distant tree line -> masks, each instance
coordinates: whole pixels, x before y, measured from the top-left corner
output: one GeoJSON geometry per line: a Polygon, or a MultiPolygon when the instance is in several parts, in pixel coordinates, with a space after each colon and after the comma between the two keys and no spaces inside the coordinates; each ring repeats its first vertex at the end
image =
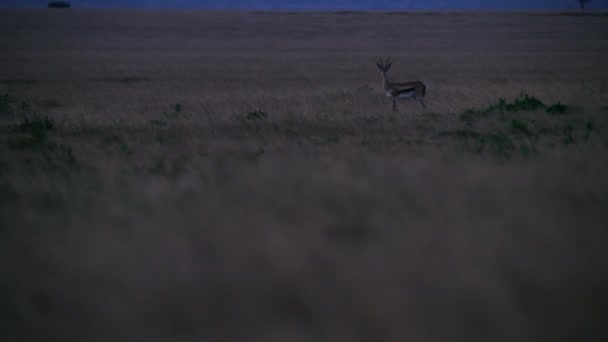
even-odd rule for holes
{"type": "MultiPolygon", "coordinates": [[[[179,0],[167,1],[157,0],[152,2],[152,5],[164,8],[177,7],[190,7],[223,8],[303,8],[310,9],[323,8],[380,9],[398,8],[402,9],[429,8],[519,8],[527,2],[524,0],[514,0],[506,3],[502,0],[488,0],[482,5],[475,0],[464,0],[457,6],[448,6],[445,1],[435,0],[429,0],[422,2],[415,0],[405,0],[398,2],[390,0],[283,0],[278,2],[273,0],[260,0],[253,2],[250,0],[225,0],[221,1],[213,0],[179,0]]],[[[92,2],[107,5],[116,6],[127,5],[130,0],[97,0],[92,2]]],[[[47,8],[71,8],[70,1],[49,1],[47,8]]],[[[556,5],[550,0],[538,0],[540,4],[546,6],[553,7],[556,5]]],[[[576,0],[579,4],[581,9],[585,9],[585,5],[592,0],[576,0]]],[[[24,2],[33,1],[35,0],[20,0],[24,2]]]]}
{"type": "Polygon", "coordinates": [[[70,8],[71,6],[72,5],[68,2],[62,1],[52,1],[54,2],[49,2],[47,7],[50,8],[70,8]]]}
{"type": "Polygon", "coordinates": [[[584,8],[585,3],[592,1],[590,0],[577,0],[579,3],[581,7],[581,9],[585,9],[584,8]]]}

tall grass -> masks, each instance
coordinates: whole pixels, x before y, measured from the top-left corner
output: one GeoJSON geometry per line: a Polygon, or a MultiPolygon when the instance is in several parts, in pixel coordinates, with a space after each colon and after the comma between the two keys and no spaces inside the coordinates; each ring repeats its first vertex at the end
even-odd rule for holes
{"type": "Polygon", "coordinates": [[[601,340],[606,334],[603,325],[606,278],[608,129],[604,27],[603,18],[521,13],[450,13],[432,14],[380,13],[298,13],[82,11],[56,12],[1,10],[0,27],[4,33],[0,83],[0,141],[0,337],[7,340],[330,341],[601,340]],[[396,116],[382,91],[374,59],[390,53],[395,62],[390,74],[393,80],[422,79],[429,86],[424,114],[414,101],[402,103],[396,116]]]}

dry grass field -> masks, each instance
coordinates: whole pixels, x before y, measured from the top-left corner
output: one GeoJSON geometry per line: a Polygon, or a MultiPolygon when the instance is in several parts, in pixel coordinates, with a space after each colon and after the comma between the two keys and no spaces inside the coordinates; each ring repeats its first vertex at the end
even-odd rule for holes
{"type": "Polygon", "coordinates": [[[601,317],[608,315],[608,176],[608,13],[528,12],[524,13],[468,12],[365,13],[48,10],[0,10],[0,339],[6,341],[600,341],[608,337],[601,317]],[[414,100],[400,101],[396,116],[382,89],[376,59],[392,56],[391,80],[423,80],[428,86],[425,113],[414,100]]]}

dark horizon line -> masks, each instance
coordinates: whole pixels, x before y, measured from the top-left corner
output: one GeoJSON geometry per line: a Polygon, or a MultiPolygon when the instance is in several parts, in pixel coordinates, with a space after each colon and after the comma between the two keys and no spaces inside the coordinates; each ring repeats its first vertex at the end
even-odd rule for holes
{"type": "Polygon", "coordinates": [[[82,9],[117,9],[140,10],[220,10],[229,11],[233,10],[238,11],[348,11],[352,12],[375,11],[413,11],[417,12],[428,11],[508,11],[554,11],[582,13],[589,12],[599,12],[608,10],[608,6],[599,8],[586,8],[582,10],[578,8],[546,7],[524,7],[520,8],[510,7],[485,7],[481,8],[467,7],[448,7],[426,8],[386,7],[262,7],[219,7],[213,6],[209,7],[175,6],[170,7],[158,6],[72,6],[69,8],[49,8],[46,6],[0,6],[0,9],[40,9],[59,10],[82,9]]]}

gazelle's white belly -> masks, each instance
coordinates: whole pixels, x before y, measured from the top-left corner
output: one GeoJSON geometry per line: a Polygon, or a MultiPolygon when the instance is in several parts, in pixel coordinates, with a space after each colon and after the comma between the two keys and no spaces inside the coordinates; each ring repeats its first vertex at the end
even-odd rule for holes
{"type": "Polygon", "coordinates": [[[409,91],[411,92],[403,93],[400,94],[396,97],[399,99],[407,99],[411,98],[415,96],[415,91],[409,91]]]}

